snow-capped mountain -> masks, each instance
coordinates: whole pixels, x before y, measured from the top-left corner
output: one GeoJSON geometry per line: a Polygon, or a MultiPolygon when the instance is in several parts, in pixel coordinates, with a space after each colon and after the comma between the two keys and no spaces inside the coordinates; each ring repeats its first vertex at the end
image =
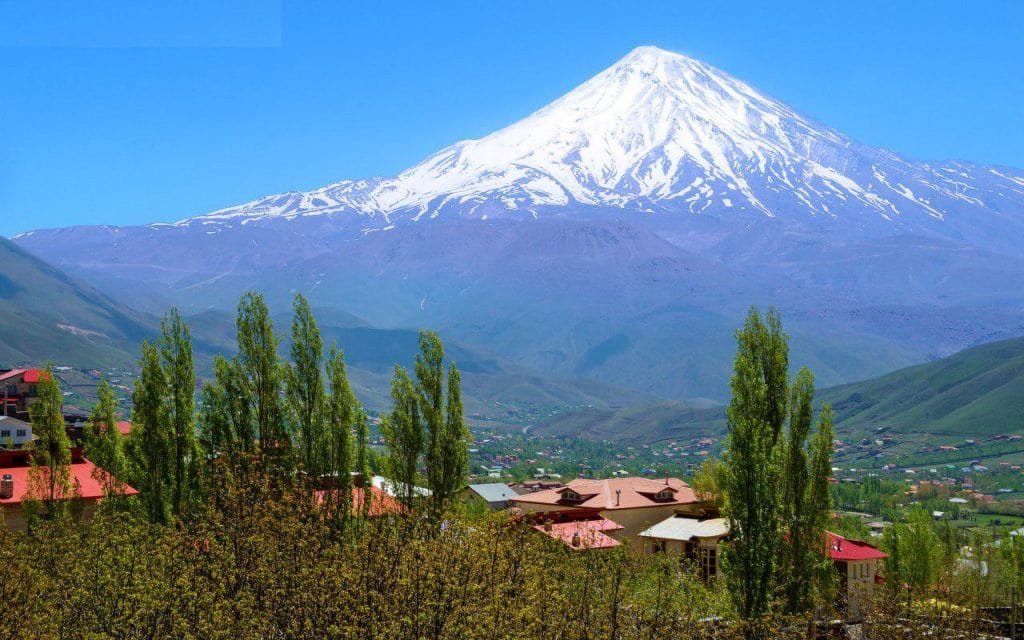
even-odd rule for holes
{"type": "Polygon", "coordinates": [[[712,66],[660,49],[643,46],[548,106],[486,138],[458,142],[394,177],[339,182],[313,191],[281,194],[179,222],[128,227],[86,226],[28,232],[15,242],[130,305],[161,313],[173,303],[187,310],[231,309],[244,290],[259,289],[275,309],[286,309],[295,291],[303,291],[317,306],[339,308],[386,328],[431,327],[467,344],[481,345],[533,370],[596,379],[674,398],[726,398],[736,328],[750,304],[775,305],[786,317],[798,363],[810,365],[823,385],[866,378],[981,342],[1024,333],[1024,171],[959,162],[919,162],[851,140],[712,66]]]}
{"type": "Polygon", "coordinates": [[[989,209],[995,216],[1024,202],[1024,172],[985,168],[962,163],[914,163],[890,152],[860,144],[812,120],[724,72],[699,61],[654,47],[640,47],[574,90],[519,122],[481,139],[458,142],[395,177],[339,182],[313,191],[281,194],[183,221],[179,225],[253,222],[261,219],[355,213],[354,225],[364,232],[442,216],[482,219],[501,217],[535,217],[571,209],[602,208],[654,213],[728,215],[732,212],[748,212],[769,217],[839,219],[860,227],[889,222],[897,226],[926,227],[964,210],[989,209]]]}

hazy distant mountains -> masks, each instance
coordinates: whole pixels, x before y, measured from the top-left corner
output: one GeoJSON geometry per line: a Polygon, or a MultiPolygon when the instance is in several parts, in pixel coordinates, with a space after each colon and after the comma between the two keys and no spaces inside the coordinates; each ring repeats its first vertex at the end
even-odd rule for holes
{"type": "MultiPolygon", "coordinates": [[[[816,397],[817,404],[828,403],[833,406],[837,432],[845,439],[876,435],[881,430],[900,436],[900,441],[910,441],[933,446],[952,443],[960,439],[1024,433],[1024,337],[974,347],[937,361],[906,368],[872,379],[820,390],[816,397]]],[[[589,437],[645,443],[689,438],[698,435],[720,436],[726,429],[725,409],[721,407],[699,409],[676,403],[667,402],[638,407],[597,407],[561,415],[545,421],[534,429],[534,433],[569,436],[584,434],[589,437]]]]}
{"type": "Polygon", "coordinates": [[[114,297],[156,312],[173,301],[194,311],[231,308],[244,288],[264,289],[274,306],[283,311],[293,291],[305,291],[317,306],[346,310],[382,328],[432,327],[465,344],[482,345],[517,366],[566,377],[587,377],[675,399],[726,398],[734,331],[749,304],[775,304],[783,310],[797,363],[813,367],[822,386],[865,378],[983,342],[1024,334],[1024,171],[958,162],[923,163],[853,141],[707,64],[645,46],[530,117],[479,140],[459,142],[393,178],[340,182],[311,192],[281,194],[173,224],[121,228],[102,226],[35,231],[15,238],[20,245],[96,285],[114,297]]]}

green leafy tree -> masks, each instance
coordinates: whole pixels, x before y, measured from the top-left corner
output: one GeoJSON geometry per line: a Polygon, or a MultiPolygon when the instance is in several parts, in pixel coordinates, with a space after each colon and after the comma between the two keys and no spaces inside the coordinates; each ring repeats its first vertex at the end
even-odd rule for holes
{"type": "Polygon", "coordinates": [[[162,336],[160,342],[160,352],[168,396],[166,401],[172,449],[170,510],[176,516],[181,515],[187,506],[198,497],[197,470],[199,447],[196,434],[195,391],[196,379],[190,330],[177,309],[173,307],[161,322],[162,336]]]}
{"type": "Polygon", "coordinates": [[[782,510],[781,482],[782,466],[780,438],[786,415],[788,392],[788,344],[778,314],[771,309],[763,322],[756,309],[752,309],[737,336],[738,345],[731,382],[732,397],[727,412],[728,435],[722,486],[725,496],[725,512],[730,520],[733,538],[722,559],[736,609],[743,619],[759,618],[769,612],[772,597],[778,581],[777,562],[781,540],[780,526],[782,510]]]}
{"type": "MultiPolygon", "coordinates": [[[[54,519],[67,514],[68,500],[74,496],[75,490],[71,476],[71,442],[68,436],[62,412],[63,397],[50,365],[41,374],[38,384],[36,400],[29,407],[30,418],[36,440],[29,473],[29,495],[34,503],[38,503],[40,516],[46,519],[54,519]]],[[[35,505],[29,510],[35,512],[35,505]]]]}
{"type": "Polygon", "coordinates": [[[402,501],[407,507],[412,505],[416,485],[418,478],[418,467],[424,447],[424,431],[421,420],[419,394],[413,382],[404,368],[396,364],[393,377],[391,381],[392,411],[382,420],[381,431],[388,449],[388,455],[385,461],[385,469],[402,501]]]}
{"type": "Polygon", "coordinates": [[[366,412],[360,408],[357,412],[356,419],[356,453],[355,468],[364,485],[364,495],[361,507],[361,511],[364,516],[370,512],[373,496],[369,489],[372,485],[373,473],[370,462],[369,437],[369,421],[366,412]]]}
{"type": "Polygon", "coordinates": [[[135,485],[139,490],[149,518],[154,522],[168,522],[172,510],[173,488],[174,435],[168,399],[168,383],[160,361],[160,354],[156,344],[144,342],[142,346],[141,371],[133,393],[133,435],[130,441],[129,454],[135,470],[135,485]]]}
{"type": "Polygon", "coordinates": [[[923,591],[933,583],[938,573],[942,556],[942,551],[939,537],[936,533],[929,511],[918,508],[910,511],[905,522],[896,523],[883,531],[883,547],[889,554],[886,563],[888,577],[894,581],[894,586],[906,584],[915,592],[923,591]]]}
{"type": "Polygon", "coordinates": [[[289,437],[283,420],[281,402],[281,367],[277,353],[277,341],[268,309],[262,295],[249,291],[242,298],[238,306],[237,329],[238,354],[237,359],[238,371],[242,374],[240,379],[243,395],[248,405],[247,411],[254,424],[254,429],[260,448],[279,464],[283,462],[290,447],[289,437]]]}
{"type": "Polygon", "coordinates": [[[332,347],[327,363],[327,375],[330,386],[330,394],[327,400],[328,415],[329,469],[336,478],[335,507],[338,516],[342,522],[347,521],[351,512],[352,491],[353,487],[352,477],[353,455],[352,430],[362,412],[352,392],[347,378],[343,354],[338,348],[332,347]]]}
{"type": "Polygon", "coordinates": [[[89,460],[108,473],[105,477],[107,481],[106,491],[111,494],[119,484],[115,480],[125,478],[126,466],[124,439],[117,427],[117,402],[112,389],[105,379],[101,379],[97,386],[98,403],[93,409],[86,427],[86,446],[85,453],[89,460]]]}
{"type": "Polygon", "coordinates": [[[431,488],[435,512],[440,513],[448,506],[458,491],[463,487],[468,470],[468,444],[470,436],[464,420],[461,393],[461,379],[459,371],[453,362],[449,367],[447,381],[444,425],[435,444],[436,451],[434,479],[431,488]]]}
{"type": "Polygon", "coordinates": [[[320,332],[307,301],[301,294],[296,294],[293,305],[294,317],[291,329],[291,342],[290,351],[291,359],[286,378],[286,392],[290,416],[296,428],[300,461],[311,476],[318,477],[329,470],[328,457],[329,444],[325,437],[324,421],[325,417],[324,399],[325,389],[322,371],[323,363],[323,345],[320,332]]]}

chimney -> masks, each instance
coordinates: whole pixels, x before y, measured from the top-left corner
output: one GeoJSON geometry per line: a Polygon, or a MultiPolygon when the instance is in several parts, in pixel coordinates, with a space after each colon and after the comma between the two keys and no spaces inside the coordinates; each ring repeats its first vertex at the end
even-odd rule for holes
{"type": "Polygon", "coordinates": [[[620,499],[621,489],[616,489],[615,494],[616,492],[616,506],[620,506],[620,499]]]}
{"type": "Polygon", "coordinates": [[[11,474],[3,474],[2,479],[0,479],[0,499],[9,499],[13,497],[14,493],[14,482],[11,474]]]}

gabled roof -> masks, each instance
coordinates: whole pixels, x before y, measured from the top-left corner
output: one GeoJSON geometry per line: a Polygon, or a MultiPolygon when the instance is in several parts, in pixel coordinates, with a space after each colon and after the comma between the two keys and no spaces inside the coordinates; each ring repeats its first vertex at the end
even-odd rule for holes
{"type": "MultiPolygon", "coordinates": [[[[111,475],[88,460],[83,459],[70,465],[72,484],[76,485],[78,493],[76,497],[84,499],[99,499],[106,495],[105,486],[112,481],[120,495],[135,495],[139,492],[130,486],[114,479],[111,475]]],[[[19,504],[25,501],[29,493],[29,476],[30,466],[0,467],[0,478],[6,475],[11,475],[14,482],[14,492],[12,498],[0,498],[0,505],[8,505],[19,504]]]]}
{"type": "Polygon", "coordinates": [[[20,428],[31,429],[31,423],[9,416],[0,415],[0,424],[8,428],[20,428]]]}
{"type": "Polygon", "coordinates": [[[704,520],[676,515],[668,518],[639,533],[640,537],[679,541],[689,541],[695,538],[720,538],[729,534],[730,526],[727,518],[716,518],[704,520]]]}
{"type": "Polygon", "coordinates": [[[832,560],[851,561],[883,559],[889,555],[865,542],[847,538],[831,532],[826,532],[827,536],[829,553],[832,560]]]}
{"type": "Polygon", "coordinates": [[[33,384],[38,383],[41,379],[45,379],[45,369],[32,368],[28,369],[14,369],[0,373],[0,381],[16,378],[23,375],[23,382],[33,384]]]}
{"type": "Polygon", "coordinates": [[[511,487],[504,483],[485,483],[479,484],[468,485],[468,489],[475,493],[488,503],[508,501],[519,496],[511,487]]]}
{"type": "Polygon", "coordinates": [[[513,498],[514,502],[521,504],[541,504],[609,510],[639,508],[666,505],[685,505],[699,502],[693,490],[684,482],[677,478],[670,478],[657,480],[640,477],[628,477],[598,480],[578,479],[572,481],[565,487],[523,495],[513,498]],[[567,500],[565,494],[568,489],[581,496],[581,500],[567,500]],[[660,492],[667,491],[672,497],[661,499],[655,498],[660,492]]]}
{"type": "Polygon", "coordinates": [[[555,523],[536,524],[533,528],[554,539],[562,542],[574,550],[580,550],[610,548],[622,544],[606,533],[625,528],[613,521],[603,517],[598,517],[590,519],[555,523]]]}

